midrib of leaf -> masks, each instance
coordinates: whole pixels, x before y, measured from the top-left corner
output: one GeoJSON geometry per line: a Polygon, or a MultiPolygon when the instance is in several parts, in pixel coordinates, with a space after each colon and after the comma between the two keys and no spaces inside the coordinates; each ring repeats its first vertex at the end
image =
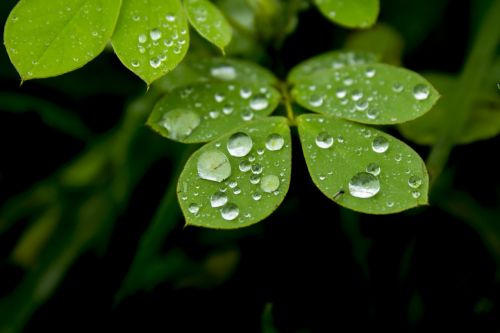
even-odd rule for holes
{"type": "MultiPolygon", "coordinates": [[[[36,61],[41,62],[44,57],[49,49],[50,49],[53,43],[60,38],[62,34],[66,31],[68,27],[74,19],[81,11],[84,6],[89,0],[82,0],[80,7],[76,10],[74,14],[70,16],[68,20],[65,22],[64,26],[56,35],[44,49],[42,53],[38,59],[36,61]]],[[[33,70],[37,65],[32,65],[28,71],[28,72],[33,70]]]]}

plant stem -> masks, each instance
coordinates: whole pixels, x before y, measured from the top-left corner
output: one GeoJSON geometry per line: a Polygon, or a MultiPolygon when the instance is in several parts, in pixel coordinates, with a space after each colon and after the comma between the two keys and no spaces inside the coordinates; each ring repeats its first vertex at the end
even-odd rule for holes
{"type": "Polygon", "coordinates": [[[289,93],[289,87],[287,83],[283,81],[279,83],[278,88],[281,93],[282,97],[282,101],[284,105],[286,110],[286,114],[289,121],[289,125],[292,126],[296,126],[295,116],[293,111],[292,102],[292,98],[290,94],[289,93]]]}
{"type": "Polygon", "coordinates": [[[460,77],[453,101],[447,111],[447,116],[449,120],[439,139],[432,149],[427,161],[427,165],[431,178],[431,185],[433,185],[443,170],[446,164],[457,138],[463,130],[469,117],[468,111],[471,110],[471,105],[473,101],[474,93],[480,87],[481,81],[488,69],[490,65],[500,38],[500,26],[497,21],[500,21],[500,1],[494,1],[491,7],[481,25],[479,31],[460,77]]]}

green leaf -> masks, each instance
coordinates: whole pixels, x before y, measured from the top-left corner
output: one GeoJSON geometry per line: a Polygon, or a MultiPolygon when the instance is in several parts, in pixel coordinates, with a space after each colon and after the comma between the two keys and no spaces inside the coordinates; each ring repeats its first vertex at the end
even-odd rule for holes
{"type": "Polygon", "coordinates": [[[331,21],[340,25],[351,28],[367,28],[375,23],[379,12],[379,0],[349,0],[345,1],[335,0],[314,0],[316,5],[325,17],[326,17],[331,21]]]}
{"type": "MultiPolygon", "coordinates": [[[[457,83],[455,78],[451,76],[439,73],[427,74],[426,78],[431,82],[442,92],[444,97],[440,99],[433,109],[422,117],[407,123],[399,125],[398,128],[403,136],[421,145],[432,145],[437,142],[446,123],[450,121],[447,116],[456,88],[457,83]]],[[[500,134],[500,98],[492,99],[489,96],[482,96],[483,91],[476,93],[478,97],[472,106],[467,123],[458,139],[457,144],[467,144],[475,141],[488,139],[500,134]],[[481,97],[485,97],[489,100],[482,100],[481,97]]]]}
{"type": "Polygon", "coordinates": [[[187,20],[179,0],[124,0],[119,20],[112,41],[113,47],[117,55],[123,64],[148,84],[161,77],[173,69],[182,61],[189,47],[189,37],[187,20]]]}
{"type": "Polygon", "coordinates": [[[93,59],[102,52],[111,36],[119,14],[121,4],[121,0],[111,0],[107,1],[97,0],[20,0],[10,14],[5,27],[4,36],[4,41],[10,58],[23,80],[56,76],[80,68],[93,59]]]}
{"type": "Polygon", "coordinates": [[[291,142],[290,131],[286,119],[282,117],[272,117],[254,121],[235,130],[231,133],[203,146],[190,157],[178,181],[178,198],[186,220],[186,224],[219,229],[231,229],[244,227],[259,222],[271,214],[282,202],[288,190],[291,172],[291,142]]]}
{"type": "Polygon", "coordinates": [[[275,85],[277,81],[276,77],[266,69],[251,62],[222,57],[211,57],[207,58],[195,58],[184,61],[178,67],[157,82],[162,90],[168,91],[175,88],[198,82],[214,81],[246,83],[266,86],[271,85],[275,85]]]}
{"type": "Polygon", "coordinates": [[[369,124],[391,124],[400,123],[414,119],[429,111],[439,98],[439,94],[429,82],[416,73],[405,69],[383,64],[372,64],[344,67],[337,70],[324,70],[302,80],[295,85],[292,94],[298,103],[305,108],[316,112],[369,124]]]}
{"type": "Polygon", "coordinates": [[[339,69],[348,66],[365,64],[369,64],[377,62],[379,57],[375,54],[369,52],[353,51],[332,51],[311,58],[295,66],[290,72],[287,79],[289,82],[294,84],[322,70],[331,69],[339,69]]]}
{"type": "Polygon", "coordinates": [[[148,125],[165,137],[178,141],[187,143],[206,142],[230,131],[240,125],[255,118],[267,117],[277,106],[280,100],[280,95],[274,88],[270,87],[245,84],[236,84],[221,82],[211,82],[209,83],[199,83],[176,89],[169,93],[156,104],[148,120],[148,125]]]}
{"type": "Polygon", "coordinates": [[[199,34],[213,44],[220,48],[224,54],[224,48],[228,45],[231,40],[232,34],[232,29],[230,25],[219,9],[208,0],[185,0],[184,4],[189,21],[199,34]]]}
{"type": "Polygon", "coordinates": [[[404,143],[385,133],[365,126],[334,118],[317,115],[305,114],[297,118],[299,133],[308,169],[315,185],[328,197],[342,206],[360,212],[372,214],[387,214],[399,212],[420,205],[427,205],[428,195],[428,177],[425,165],[420,156],[404,143]]]}

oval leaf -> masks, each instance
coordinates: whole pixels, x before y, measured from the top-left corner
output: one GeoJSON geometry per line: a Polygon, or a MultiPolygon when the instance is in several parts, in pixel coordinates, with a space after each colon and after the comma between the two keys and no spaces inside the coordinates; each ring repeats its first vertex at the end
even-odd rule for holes
{"type": "MultiPolygon", "coordinates": [[[[433,145],[438,141],[443,128],[449,120],[447,111],[450,107],[456,85],[456,78],[441,73],[426,74],[426,78],[436,86],[442,93],[444,97],[440,99],[433,109],[422,117],[407,123],[401,124],[398,128],[403,136],[412,141],[422,145],[433,145]]],[[[473,110],[469,110],[469,119],[461,134],[457,139],[457,144],[467,144],[475,141],[488,139],[500,134],[500,99],[482,100],[480,94],[482,91],[477,93],[478,97],[472,106],[473,110]]]]}
{"type": "Polygon", "coordinates": [[[295,66],[290,72],[288,76],[288,81],[291,83],[296,83],[319,71],[329,69],[339,69],[348,66],[375,63],[378,59],[377,55],[369,52],[357,51],[334,51],[325,53],[311,58],[295,66]]]}
{"type": "Polygon", "coordinates": [[[375,23],[379,12],[379,0],[350,0],[346,1],[332,0],[315,0],[315,3],[325,17],[327,17],[332,22],[351,28],[367,28],[375,23]]]}
{"type": "Polygon", "coordinates": [[[271,117],[252,122],[204,146],[193,154],[188,161],[178,181],[178,198],[186,220],[186,224],[219,229],[231,229],[244,227],[259,222],[268,216],[280,205],[288,191],[291,173],[291,144],[290,131],[285,118],[281,117],[271,117]]]}
{"type": "Polygon", "coordinates": [[[148,120],[148,125],[162,135],[173,140],[188,143],[206,142],[226,133],[248,121],[267,116],[277,107],[281,96],[274,88],[251,85],[232,84],[217,82],[210,83],[200,83],[177,89],[168,94],[158,102],[148,120]]]}
{"type": "Polygon", "coordinates": [[[385,133],[365,126],[330,117],[307,114],[297,118],[300,138],[309,171],[314,183],[325,195],[342,206],[360,212],[372,214],[387,214],[399,212],[420,205],[427,204],[428,192],[428,177],[425,165],[420,156],[404,143],[385,133]]]}
{"type": "Polygon", "coordinates": [[[112,45],[117,55],[123,64],[148,84],[153,82],[173,69],[182,61],[189,47],[189,37],[187,20],[179,0],[124,0],[119,20],[114,34],[112,38],[112,45]]]}
{"type": "Polygon", "coordinates": [[[220,48],[223,53],[225,48],[229,43],[232,36],[232,30],[230,25],[217,7],[207,0],[185,0],[184,4],[188,18],[192,26],[197,30],[199,34],[213,44],[220,48]]]}
{"type": "Polygon", "coordinates": [[[429,82],[416,73],[405,69],[383,64],[372,64],[368,65],[350,66],[335,70],[324,70],[297,83],[291,93],[299,104],[307,109],[324,114],[368,124],[389,124],[402,123],[416,118],[429,111],[438,99],[440,95],[429,82]]]}
{"type": "Polygon", "coordinates": [[[24,0],[18,2],[10,14],[5,27],[4,39],[10,59],[16,68],[23,80],[50,77],[69,72],[83,66],[101,53],[112,35],[120,10],[121,0],[53,0],[49,1],[41,0],[24,0]]]}
{"type": "Polygon", "coordinates": [[[168,91],[178,87],[198,82],[214,81],[229,82],[234,81],[240,83],[245,83],[256,84],[265,86],[277,84],[277,79],[271,72],[264,68],[251,62],[222,57],[210,57],[201,59],[197,58],[193,59],[187,59],[170,73],[157,82],[163,90],[168,91]]]}

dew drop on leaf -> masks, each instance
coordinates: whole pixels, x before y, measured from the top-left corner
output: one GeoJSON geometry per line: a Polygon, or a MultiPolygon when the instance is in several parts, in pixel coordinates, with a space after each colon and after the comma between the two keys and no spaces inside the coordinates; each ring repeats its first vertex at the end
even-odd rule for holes
{"type": "Polygon", "coordinates": [[[199,205],[195,203],[191,203],[188,208],[189,212],[196,215],[196,213],[197,215],[200,209],[200,205],[199,205]]]}
{"type": "Polygon", "coordinates": [[[370,173],[365,172],[361,172],[354,175],[349,182],[349,191],[352,196],[359,198],[370,198],[374,196],[379,192],[380,188],[380,183],[377,177],[370,173]]]}
{"type": "Polygon", "coordinates": [[[421,195],[422,194],[418,191],[414,190],[413,192],[412,190],[412,197],[416,199],[418,199],[421,195]]]}
{"type": "Polygon", "coordinates": [[[200,178],[208,180],[217,182],[221,182],[228,178],[231,174],[231,166],[229,161],[226,155],[220,151],[214,150],[210,150],[202,153],[199,157],[197,163],[197,168],[198,174],[200,178]]]}
{"type": "Polygon", "coordinates": [[[248,172],[251,168],[251,165],[249,161],[245,160],[244,160],[240,162],[239,167],[240,171],[244,172],[248,172]]]}
{"type": "Polygon", "coordinates": [[[238,206],[233,203],[227,203],[226,205],[222,207],[221,211],[221,215],[223,219],[230,221],[235,219],[237,218],[239,214],[239,210],[238,206]]]}
{"type": "Polygon", "coordinates": [[[220,66],[212,67],[210,71],[210,73],[214,78],[226,81],[228,81],[236,79],[237,75],[237,73],[234,67],[227,65],[222,65],[220,66]]]}
{"type": "Polygon", "coordinates": [[[326,149],[330,148],[333,144],[334,140],[332,136],[326,132],[320,132],[317,136],[315,140],[316,144],[319,148],[326,149]]]}
{"type": "Polygon", "coordinates": [[[389,143],[387,139],[382,136],[376,136],[372,142],[372,148],[374,152],[378,153],[382,153],[386,152],[389,147],[389,143]]]}
{"type": "Polygon", "coordinates": [[[256,201],[258,201],[262,198],[262,194],[258,191],[254,192],[252,195],[252,199],[256,201]]]}
{"type": "Polygon", "coordinates": [[[227,195],[223,192],[219,191],[215,193],[210,197],[210,202],[211,206],[215,208],[217,207],[221,207],[225,205],[227,203],[228,199],[227,195]]]}
{"type": "Polygon", "coordinates": [[[162,35],[161,31],[160,30],[155,28],[150,31],[150,37],[152,41],[156,41],[160,39],[162,35]]]}
{"type": "Polygon", "coordinates": [[[267,175],[261,178],[260,187],[264,192],[268,193],[271,193],[275,191],[279,188],[280,182],[279,178],[275,175],[267,175]]]}
{"type": "Polygon", "coordinates": [[[393,84],[392,89],[395,92],[399,93],[403,91],[404,90],[404,86],[401,83],[397,82],[393,84]]]}
{"type": "Polygon", "coordinates": [[[230,136],[227,143],[227,149],[230,155],[237,157],[243,157],[247,155],[251,150],[253,145],[253,141],[248,134],[242,132],[238,132],[230,136]]]}
{"type": "Polygon", "coordinates": [[[250,183],[255,185],[259,183],[261,179],[261,178],[258,174],[254,174],[250,176],[250,183]]]}
{"type": "Polygon", "coordinates": [[[430,91],[430,90],[429,86],[422,84],[417,84],[413,89],[413,95],[416,100],[425,100],[429,97],[430,91]]]}
{"type": "Polygon", "coordinates": [[[322,105],[323,103],[323,97],[319,95],[314,94],[310,96],[309,100],[309,104],[314,107],[318,107],[322,105]]]}
{"type": "Polygon", "coordinates": [[[257,163],[251,166],[251,170],[254,175],[256,175],[261,174],[263,170],[263,166],[261,164],[257,163]]]}
{"type": "Polygon", "coordinates": [[[378,176],[380,174],[381,170],[380,166],[374,163],[369,163],[366,169],[366,173],[367,172],[375,176],[378,176]]]}
{"type": "Polygon", "coordinates": [[[274,133],[268,136],[265,143],[266,148],[270,151],[278,151],[282,149],[284,145],[285,140],[284,139],[280,134],[274,133]]]}
{"type": "Polygon", "coordinates": [[[180,109],[175,109],[168,112],[161,118],[159,125],[165,128],[168,132],[168,137],[172,139],[183,139],[187,137],[200,125],[201,119],[199,115],[195,112],[190,110],[184,109],[178,108],[180,109]]]}
{"type": "Polygon", "coordinates": [[[251,109],[258,111],[262,110],[268,107],[269,106],[269,102],[267,98],[262,94],[257,94],[251,98],[249,104],[251,109]]]}
{"type": "Polygon", "coordinates": [[[415,189],[419,188],[422,184],[422,179],[420,177],[416,176],[411,176],[408,180],[408,185],[411,187],[415,189]]]}

